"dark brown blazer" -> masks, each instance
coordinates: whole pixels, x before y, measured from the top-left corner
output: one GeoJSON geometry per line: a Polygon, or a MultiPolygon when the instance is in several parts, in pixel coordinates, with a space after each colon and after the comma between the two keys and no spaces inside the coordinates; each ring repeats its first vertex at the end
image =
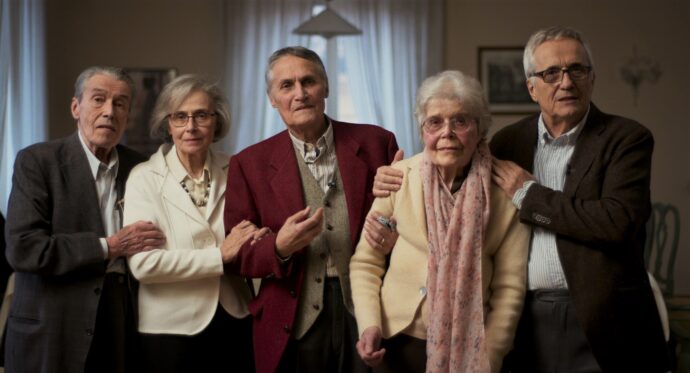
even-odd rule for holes
{"type": "MultiPolygon", "coordinates": [[[[15,271],[15,289],[6,329],[5,365],[8,372],[83,372],[86,358],[93,336],[98,304],[105,275],[106,263],[99,237],[105,237],[96,189],[86,155],[76,133],[68,137],[27,147],[17,154],[13,177],[13,185],[9,200],[7,222],[7,259],[15,271]]],[[[119,165],[116,180],[117,195],[122,198],[126,179],[132,167],[145,159],[141,155],[118,144],[119,165]]]]}
{"type": "MultiPolygon", "coordinates": [[[[260,227],[269,227],[273,232],[251,246],[247,244],[242,247],[232,269],[247,277],[263,278],[259,295],[248,306],[254,318],[253,339],[257,373],[275,372],[290,337],[302,286],[306,256],[304,251],[296,252],[287,264],[283,265],[278,261],[275,252],[276,235],[287,218],[305,207],[302,185],[293,144],[287,130],[250,147],[231,158],[228,173],[228,182],[226,190],[225,221],[226,232],[245,218],[260,227]]],[[[390,164],[398,147],[394,135],[378,126],[345,123],[332,121],[337,163],[344,187],[352,244],[357,243],[367,213],[374,199],[372,192],[373,180],[378,166],[390,164]]]]}
{"type": "MultiPolygon", "coordinates": [[[[643,260],[643,247],[645,240],[645,224],[650,214],[650,180],[652,153],[654,144],[652,133],[636,121],[600,112],[592,103],[587,120],[580,134],[569,166],[563,192],[555,191],[537,184],[532,186],[524,199],[519,215],[522,222],[534,226],[539,226],[556,233],[558,251],[577,316],[600,367],[607,372],[665,372],[670,369],[662,328],[643,260]]],[[[505,128],[493,136],[490,149],[496,158],[510,160],[532,173],[537,141],[537,122],[540,114],[535,114],[505,128]]]]}

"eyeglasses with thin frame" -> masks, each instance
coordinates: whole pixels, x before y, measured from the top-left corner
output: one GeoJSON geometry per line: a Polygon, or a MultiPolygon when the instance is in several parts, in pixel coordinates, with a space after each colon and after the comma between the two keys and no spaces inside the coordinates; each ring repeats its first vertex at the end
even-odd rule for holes
{"type": "Polygon", "coordinates": [[[216,115],[216,113],[201,110],[193,112],[190,116],[188,113],[180,111],[169,114],[168,117],[169,122],[175,127],[185,127],[187,124],[189,119],[191,118],[193,122],[197,125],[201,127],[208,127],[213,123],[213,119],[216,115]]]}
{"type": "Polygon", "coordinates": [[[445,123],[449,123],[451,130],[456,133],[463,133],[469,130],[476,123],[476,119],[465,115],[458,115],[448,118],[444,118],[437,116],[433,116],[426,119],[422,125],[425,131],[430,134],[435,134],[441,131],[445,127],[445,123]]]}
{"type": "Polygon", "coordinates": [[[565,73],[567,72],[571,80],[582,80],[587,78],[593,67],[579,64],[574,64],[566,67],[551,67],[542,71],[532,73],[529,77],[540,77],[545,83],[552,84],[561,82],[565,73]]]}

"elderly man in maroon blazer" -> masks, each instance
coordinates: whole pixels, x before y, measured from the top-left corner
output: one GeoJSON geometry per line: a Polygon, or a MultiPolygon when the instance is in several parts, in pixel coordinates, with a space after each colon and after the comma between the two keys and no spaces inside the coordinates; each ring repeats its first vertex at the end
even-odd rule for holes
{"type": "Polygon", "coordinates": [[[267,92],[272,106],[277,109],[287,127],[285,131],[246,149],[230,159],[225,212],[225,226],[231,227],[246,218],[258,226],[269,227],[273,232],[256,243],[243,245],[231,266],[245,276],[262,279],[259,293],[249,306],[254,318],[254,341],[257,372],[290,371],[319,371],[350,372],[367,371],[354,348],[358,338],[350,292],[349,262],[373,198],[371,189],[377,167],[391,162],[398,147],[393,134],[377,126],[338,122],[324,115],[325,100],[328,96],[328,80],[321,60],[313,51],[300,47],[287,47],[277,51],[269,58],[266,74],[267,92]]]}

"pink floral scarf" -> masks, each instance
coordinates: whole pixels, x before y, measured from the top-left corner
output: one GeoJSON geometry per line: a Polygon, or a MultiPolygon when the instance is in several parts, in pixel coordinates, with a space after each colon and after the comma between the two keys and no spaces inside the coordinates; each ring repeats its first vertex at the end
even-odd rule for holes
{"type": "Polygon", "coordinates": [[[481,258],[484,235],[489,217],[489,197],[491,178],[491,159],[487,144],[483,139],[479,144],[471,162],[471,167],[460,189],[454,196],[440,179],[439,172],[425,154],[421,169],[429,245],[428,275],[427,284],[430,308],[427,330],[427,372],[491,372],[485,342],[482,287],[481,258]]]}

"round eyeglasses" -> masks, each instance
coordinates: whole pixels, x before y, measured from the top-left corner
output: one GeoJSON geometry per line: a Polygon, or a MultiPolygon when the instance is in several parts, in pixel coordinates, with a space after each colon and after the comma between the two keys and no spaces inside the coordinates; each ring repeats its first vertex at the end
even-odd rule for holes
{"type": "Polygon", "coordinates": [[[201,111],[195,111],[190,115],[185,112],[179,111],[168,115],[168,119],[170,123],[175,127],[185,127],[187,124],[189,119],[191,118],[193,122],[197,125],[201,127],[208,127],[213,123],[213,119],[217,114],[213,112],[201,111]]]}
{"type": "Polygon", "coordinates": [[[476,121],[474,118],[463,115],[457,115],[446,119],[437,116],[433,116],[426,119],[422,125],[425,131],[430,134],[435,134],[441,131],[445,127],[445,123],[448,122],[451,130],[456,133],[460,133],[468,131],[476,121]]]}
{"type": "Polygon", "coordinates": [[[576,81],[585,79],[589,74],[593,67],[579,64],[574,64],[566,67],[551,67],[542,71],[531,73],[529,77],[540,77],[545,83],[552,84],[561,82],[565,73],[568,73],[571,80],[576,80],[576,81]]]}

